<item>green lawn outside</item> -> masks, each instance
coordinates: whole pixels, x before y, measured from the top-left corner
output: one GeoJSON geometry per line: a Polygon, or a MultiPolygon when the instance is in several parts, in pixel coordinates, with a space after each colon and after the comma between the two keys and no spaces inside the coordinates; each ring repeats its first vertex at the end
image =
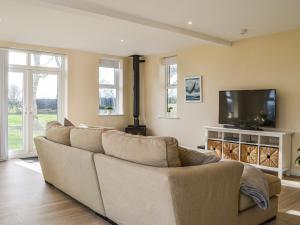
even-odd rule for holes
{"type": "MultiPolygon", "coordinates": [[[[11,150],[17,151],[18,150],[22,150],[23,134],[22,115],[20,114],[9,114],[8,119],[8,149],[11,150]]],[[[34,136],[41,135],[43,132],[47,123],[47,122],[55,120],[57,120],[57,115],[55,114],[38,114],[38,118],[37,121],[34,121],[34,136]]]]}

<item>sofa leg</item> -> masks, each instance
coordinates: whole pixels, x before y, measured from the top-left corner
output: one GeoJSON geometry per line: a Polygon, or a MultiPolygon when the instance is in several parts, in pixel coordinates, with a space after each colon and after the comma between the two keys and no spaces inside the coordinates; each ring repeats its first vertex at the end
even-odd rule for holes
{"type": "Polygon", "coordinates": [[[119,225],[108,218],[106,217],[105,217],[102,215],[96,212],[95,213],[95,214],[103,219],[108,222],[112,225],[119,225]]]}

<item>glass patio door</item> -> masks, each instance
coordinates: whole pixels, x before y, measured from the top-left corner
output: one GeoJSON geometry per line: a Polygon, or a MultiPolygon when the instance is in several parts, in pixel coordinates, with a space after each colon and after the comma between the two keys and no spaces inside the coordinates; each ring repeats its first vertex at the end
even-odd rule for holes
{"type": "Polygon", "coordinates": [[[20,70],[14,69],[16,70],[10,70],[8,74],[8,107],[7,111],[8,115],[7,122],[8,120],[8,141],[7,141],[9,153],[16,154],[20,153],[24,153],[24,149],[26,149],[26,118],[27,114],[26,99],[27,101],[25,90],[27,78],[27,74],[25,70],[20,70]]]}
{"type": "Polygon", "coordinates": [[[30,133],[31,145],[28,147],[34,152],[35,148],[33,141],[34,137],[41,136],[45,135],[46,125],[48,122],[59,119],[60,110],[59,91],[59,74],[54,72],[33,71],[35,72],[31,72],[31,77],[30,75],[32,85],[31,86],[30,100],[31,104],[30,109],[30,133]]]}
{"type": "Polygon", "coordinates": [[[33,139],[37,136],[45,135],[45,131],[47,122],[55,120],[62,121],[65,112],[64,108],[65,66],[65,57],[59,54],[39,52],[19,50],[8,50],[7,60],[2,60],[3,62],[8,64],[8,71],[4,77],[4,90],[3,98],[5,103],[3,104],[7,110],[4,114],[3,124],[7,124],[4,132],[5,146],[5,155],[8,152],[9,157],[19,157],[35,155],[36,153],[33,139]]]}
{"type": "Polygon", "coordinates": [[[9,155],[12,157],[31,155],[35,152],[34,137],[45,135],[46,124],[51,121],[59,119],[61,114],[60,106],[61,102],[59,96],[59,73],[55,72],[24,70],[9,70],[8,77],[8,145],[9,155]]]}

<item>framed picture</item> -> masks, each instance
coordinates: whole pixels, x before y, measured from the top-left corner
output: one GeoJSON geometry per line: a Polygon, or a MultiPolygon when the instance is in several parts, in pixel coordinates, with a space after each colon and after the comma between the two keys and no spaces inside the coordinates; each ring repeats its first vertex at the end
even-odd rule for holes
{"type": "Polygon", "coordinates": [[[185,80],[185,101],[188,102],[202,102],[202,76],[192,76],[190,77],[186,77],[185,80]]]}

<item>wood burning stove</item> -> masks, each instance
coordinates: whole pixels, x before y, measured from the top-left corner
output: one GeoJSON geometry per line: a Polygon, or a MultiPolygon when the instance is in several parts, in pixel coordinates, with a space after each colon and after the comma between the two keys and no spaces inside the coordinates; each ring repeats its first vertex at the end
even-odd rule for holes
{"type": "Polygon", "coordinates": [[[133,61],[133,73],[134,77],[133,88],[133,110],[134,124],[129,126],[125,128],[125,132],[128,133],[142,135],[146,136],[146,126],[144,125],[140,125],[139,122],[139,116],[140,110],[139,106],[140,92],[140,63],[142,63],[146,61],[140,58],[144,56],[138,55],[132,55],[133,61]]]}

